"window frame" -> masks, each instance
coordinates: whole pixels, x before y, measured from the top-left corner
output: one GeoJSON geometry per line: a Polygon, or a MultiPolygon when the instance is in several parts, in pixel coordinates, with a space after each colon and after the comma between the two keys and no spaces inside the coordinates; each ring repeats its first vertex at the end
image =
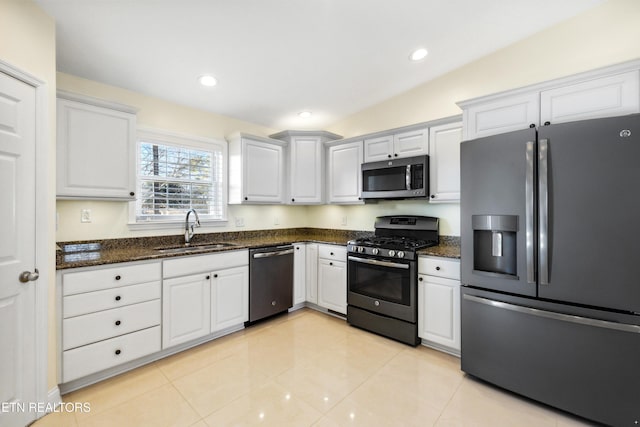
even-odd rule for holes
{"type": "MultiPolygon", "coordinates": [[[[135,166],[136,194],[140,194],[140,143],[147,142],[205,151],[220,151],[222,155],[222,169],[221,173],[222,179],[221,185],[222,189],[221,199],[222,213],[222,218],[218,219],[199,212],[200,221],[203,226],[225,226],[228,222],[228,143],[224,140],[203,137],[144,127],[138,127],[135,144],[135,166]]],[[[184,227],[184,219],[174,216],[170,218],[141,220],[137,220],[137,199],[129,202],[129,219],[128,226],[130,230],[151,229],[178,229],[184,227]]]]}

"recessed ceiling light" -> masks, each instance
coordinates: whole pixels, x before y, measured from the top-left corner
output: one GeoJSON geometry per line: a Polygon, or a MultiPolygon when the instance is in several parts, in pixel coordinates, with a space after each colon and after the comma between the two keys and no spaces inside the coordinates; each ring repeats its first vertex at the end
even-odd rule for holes
{"type": "Polygon", "coordinates": [[[302,111],[298,113],[299,117],[304,118],[310,118],[312,116],[312,112],[310,111],[302,111]]]}
{"type": "Polygon", "coordinates": [[[419,48],[412,52],[412,53],[409,58],[413,61],[419,61],[423,59],[427,56],[428,52],[425,48],[419,48]]]}
{"type": "Polygon", "coordinates": [[[208,87],[212,87],[217,85],[218,81],[217,80],[214,76],[210,75],[201,75],[198,79],[199,83],[204,86],[208,87]]]}

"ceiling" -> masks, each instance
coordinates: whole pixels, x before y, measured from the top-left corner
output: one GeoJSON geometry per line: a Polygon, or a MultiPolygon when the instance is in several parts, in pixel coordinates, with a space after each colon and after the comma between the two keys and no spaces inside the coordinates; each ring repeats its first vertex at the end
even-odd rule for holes
{"type": "Polygon", "coordinates": [[[294,0],[35,0],[57,23],[57,69],[62,72],[277,129],[322,129],[352,114],[394,96],[604,2],[599,0],[294,0]],[[214,88],[202,88],[196,78],[205,73],[212,73],[220,82],[214,88]],[[407,58],[417,47],[425,47],[430,53],[423,61],[412,62],[407,58]],[[305,120],[296,114],[305,109],[314,114],[305,120]]]}

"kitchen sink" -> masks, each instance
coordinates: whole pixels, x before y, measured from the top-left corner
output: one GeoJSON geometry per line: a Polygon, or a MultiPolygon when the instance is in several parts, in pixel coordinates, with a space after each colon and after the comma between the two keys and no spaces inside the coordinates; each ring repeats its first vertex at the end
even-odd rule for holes
{"type": "Polygon", "coordinates": [[[204,243],[202,244],[193,244],[188,246],[184,245],[164,247],[155,248],[155,251],[161,254],[188,253],[194,252],[210,250],[215,249],[221,249],[229,247],[235,246],[235,244],[229,243],[204,243]]]}

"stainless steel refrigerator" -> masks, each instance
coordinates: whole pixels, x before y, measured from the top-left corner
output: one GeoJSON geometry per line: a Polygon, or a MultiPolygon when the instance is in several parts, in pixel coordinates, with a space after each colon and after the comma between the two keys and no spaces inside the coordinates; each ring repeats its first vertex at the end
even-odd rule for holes
{"type": "Polygon", "coordinates": [[[461,259],[462,288],[461,299],[461,367],[469,374],[530,398],[598,422],[614,426],[640,425],[640,114],[551,125],[463,142],[461,146],[461,259]]]}

